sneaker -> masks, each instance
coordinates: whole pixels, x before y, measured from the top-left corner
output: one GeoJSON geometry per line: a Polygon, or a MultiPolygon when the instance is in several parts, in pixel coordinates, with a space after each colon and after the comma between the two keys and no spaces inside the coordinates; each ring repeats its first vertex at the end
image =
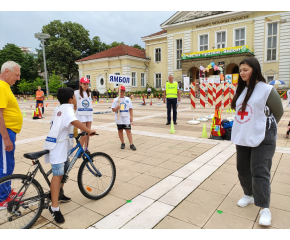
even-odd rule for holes
{"type": "Polygon", "coordinates": [[[131,146],[130,144],[130,149],[134,150],[135,152],[136,148],[133,143],[131,146]]]}
{"type": "Polygon", "coordinates": [[[250,204],[254,203],[254,198],[252,196],[244,195],[243,198],[240,199],[237,204],[239,207],[245,207],[250,204]]]}
{"type": "Polygon", "coordinates": [[[269,209],[270,208],[265,208],[260,211],[260,215],[259,224],[265,226],[270,226],[271,224],[271,213],[269,209]]]}
{"type": "Polygon", "coordinates": [[[0,203],[0,210],[3,210],[7,208],[8,204],[9,201],[10,203],[11,199],[8,197],[7,199],[1,202],[0,203]]]}
{"type": "Polygon", "coordinates": [[[166,125],[170,125],[170,122],[167,122],[166,125]]]}
{"type": "Polygon", "coordinates": [[[16,199],[21,197],[23,194],[23,192],[21,192],[17,195],[17,194],[18,193],[14,190],[16,189],[12,189],[8,197],[8,198],[13,199],[14,199],[15,196],[18,195],[17,196],[16,198],[16,199]]]}
{"type": "Polygon", "coordinates": [[[63,194],[61,198],[59,198],[59,202],[61,202],[65,203],[71,201],[71,198],[67,197],[63,194]]]}
{"type": "Polygon", "coordinates": [[[174,122],[174,125],[177,125],[177,122],[174,122]]]}
{"type": "Polygon", "coordinates": [[[63,223],[65,220],[61,212],[59,211],[53,211],[51,208],[51,206],[49,206],[49,210],[51,214],[55,221],[55,222],[59,223],[63,223]]]}
{"type": "Polygon", "coordinates": [[[121,149],[124,149],[125,147],[125,143],[122,143],[121,145],[121,149]]]}

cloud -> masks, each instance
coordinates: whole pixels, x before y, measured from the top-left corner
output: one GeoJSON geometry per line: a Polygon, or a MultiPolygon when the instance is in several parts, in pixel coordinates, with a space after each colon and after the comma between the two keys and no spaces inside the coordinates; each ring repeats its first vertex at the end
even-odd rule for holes
{"type": "Polygon", "coordinates": [[[102,42],[109,44],[115,41],[119,42],[123,42],[128,45],[138,44],[144,47],[144,43],[140,38],[161,30],[160,25],[176,12],[154,11],[104,11],[82,12],[71,12],[73,11],[63,12],[59,11],[55,12],[36,11],[30,12],[8,12],[4,12],[0,12],[0,32],[6,34],[1,34],[0,43],[0,50],[8,43],[16,44],[17,46],[30,47],[34,50],[39,47],[40,43],[34,36],[35,33],[40,32],[43,26],[54,20],[68,21],[75,22],[80,24],[89,31],[91,40],[95,36],[99,36],[102,42]]]}

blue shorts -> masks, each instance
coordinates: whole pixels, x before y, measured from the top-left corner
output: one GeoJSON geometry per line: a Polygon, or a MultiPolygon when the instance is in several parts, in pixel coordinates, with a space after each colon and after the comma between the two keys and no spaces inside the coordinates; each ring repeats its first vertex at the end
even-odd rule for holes
{"type": "Polygon", "coordinates": [[[67,169],[69,165],[69,164],[70,163],[68,159],[67,161],[59,164],[51,164],[52,168],[53,177],[54,176],[60,176],[64,175],[64,173],[67,169]]]}
{"type": "MultiPolygon", "coordinates": [[[[14,147],[12,151],[9,152],[5,151],[5,147],[4,142],[2,138],[2,136],[0,133],[0,178],[7,176],[12,174],[14,169],[15,163],[14,155],[15,151],[15,145],[16,133],[10,129],[7,129],[8,134],[12,143],[14,147]]],[[[5,201],[11,191],[10,181],[6,182],[5,186],[3,186],[4,184],[0,186],[0,202],[5,201]]]]}

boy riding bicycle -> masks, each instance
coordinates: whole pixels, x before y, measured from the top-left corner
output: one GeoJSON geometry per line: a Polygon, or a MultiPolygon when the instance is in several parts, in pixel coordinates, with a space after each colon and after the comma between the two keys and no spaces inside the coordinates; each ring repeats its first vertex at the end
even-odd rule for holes
{"type": "Polygon", "coordinates": [[[51,182],[50,189],[52,205],[48,208],[50,212],[57,223],[63,223],[65,220],[59,209],[58,201],[68,202],[72,200],[64,195],[59,199],[60,186],[62,189],[64,184],[61,185],[62,178],[66,169],[69,165],[69,161],[67,157],[67,153],[73,146],[73,127],[80,129],[86,132],[90,135],[97,132],[95,130],[91,130],[86,127],[75,117],[74,108],[77,103],[76,99],[74,95],[74,89],[67,87],[58,89],[57,98],[61,105],[55,108],[51,120],[51,126],[50,130],[43,147],[45,149],[50,150],[50,152],[45,155],[45,163],[50,163],[52,167],[52,171],[53,175],[51,182]]]}

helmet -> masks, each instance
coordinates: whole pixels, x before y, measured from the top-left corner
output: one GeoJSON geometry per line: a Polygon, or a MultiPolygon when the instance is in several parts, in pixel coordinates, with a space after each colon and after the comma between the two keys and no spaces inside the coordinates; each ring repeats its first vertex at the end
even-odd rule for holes
{"type": "Polygon", "coordinates": [[[87,78],[81,78],[80,81],[80,83],[90,83],[90,80],[87,78]]]}

